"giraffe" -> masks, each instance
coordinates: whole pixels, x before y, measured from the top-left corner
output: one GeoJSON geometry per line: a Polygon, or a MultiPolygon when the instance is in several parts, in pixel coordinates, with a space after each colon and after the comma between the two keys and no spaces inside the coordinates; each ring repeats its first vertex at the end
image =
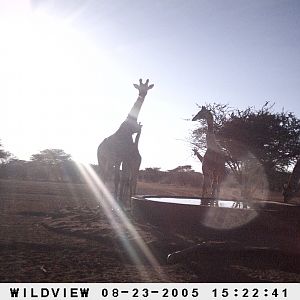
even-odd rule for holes
{"type": "Polygon", "coordinates": [[[120,199],[125,202],[126,199],[125,199],[129,191],[129,196],[127,199],[129,198],[136,193],[136,190],[138,174],[141,162],[141,156],[138,149],[138,145],[141,133],[142,127],[141,123],[139,132],[137,132],[132,149],[129,156],[123,161],[122,166],[122,170],[121,175],[122,173],[120,192],[120,199]]]}
{"type": "Polygon", "coordinates": [[[128,157],[131,152],[133,148],[133,143],[132,134],[140,132],[140,125],[136,122],[142,105],[147,94],[148,90],[152,89],[154,85],[152,84],[149,85],[149,80],[148,78],[144,84],[140,78],[139,84],[134,84],[134,88],[138,89],[139,93],[138,97],[131,109],[126,119],[122,123],[119,128],[115,133],[108,137],[103,140],[98,147],[97,154],[99,169],[99,174],[104,183],[106,183],[112,174],[114,178],[114,184],[115,188],[114,193],[117,200],[120,180],[120,167],[122,162],[128,157]]]}
{"type": "Polygon", "coordinates": [[[220,188],[220,184],[223,179],[225,175],[225,156],[221,148],[217,143],[213,129],[213,117],[212,113],[203,106],[202,106],[201,110],[193,117],[192,121],[203,119],[207,121],[207,128],[206,139],[207,149],[203,157],[202,162],[202,171],[204,176],[202,190],[202,197],[206,197],[205,196],[210,185],[212,192],[212,197],[215,198],[219,194],[220,188]]]}
{"type": "Polygon", "coordinates": [[[286,203],[295,196],[295,194],[299,191],[300,187],[300,158],[299,158],[296,163],[291,174],[287,183],[283,185],[283,189],[282,193],[284,198],[284,202],[286,203]]]}

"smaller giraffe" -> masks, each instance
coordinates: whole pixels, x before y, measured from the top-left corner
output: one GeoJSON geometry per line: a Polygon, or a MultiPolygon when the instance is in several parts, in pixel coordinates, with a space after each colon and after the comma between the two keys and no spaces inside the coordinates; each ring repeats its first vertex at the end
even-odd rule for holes
{"type": "Polygon", "coordinates": [[[286,203],[293,198],[300,189],[300,159],[298,159],[295,165],[287,183],[285,184],[284,184],[282,193],[284,198],[284,202],[286,203]]]}
{"type": "Polygon", "coordinates": [[[122,173],[120,193],[120,198],[124,203],[126,199],[126,198],[130,200],[131,196],[135,194],[136,192],[137,181],[141,160],[142,159],[138,149],[138,145],[141,133],[142,126],[140,123],[140,130],[137,132],[133,146],[129,154],[123,162],[122,165],[122,173]]]}
{"type": "Polygon", "coordinates": [[[207,189],[211,186],[211,194],[213,198],[219,194],[221,181],[225,178],[225,155],[223,151],[217,142],[213,129],[213,117],[212,113],[203,106],[202,106],[201,110],[193,117],[192,121],[204,119],[207,123],[207,130],[206,139],[207,149],[202,160],[202,171],[204,176],[202,190],[202,197],[205,197],[207,193],[207,189]]]}

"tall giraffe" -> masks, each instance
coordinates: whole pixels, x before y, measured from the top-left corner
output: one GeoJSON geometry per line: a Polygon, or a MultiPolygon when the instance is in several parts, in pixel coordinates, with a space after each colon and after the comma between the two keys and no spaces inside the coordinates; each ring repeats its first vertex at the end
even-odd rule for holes
{"type": "Polygon", "coordinates": [[[220,189],[220,184],[223,179],[225,175],[225,156],[221,148],[217,143],[213,129],[213,117],[212,113],[203,106],[202,106],[201,110],[193,117],[192,121],[203,119],[207,121],[207,128],[206,139],[207,149],[203,157],[202,162],[202,170],[204,178],[203,181],[202,193],[202,197],[205,197],[207,193],[207,189],[211,186],[211,193],[212,197],[216,197],[219,193],[220,189]]]}
{"type": "Polygon", "coordinates": [[[286,203],[287,202],[294,197],[296,193],[300,190],[300,158],[299,158],[296,163],[291,174],[289,178],[288,183],[284,184],[282,193],[284,198],[284,202],[286,203]]]}
{"type": "Polygon", "coordinates": [[[138,89],[139,93],[138,97],[131,109],[127,117],[116,132],[110,136],[104,139],[98,147],[97,154],[99,169],[100,176],[104,183],[106,183],[112,174],[114,176],[115,190],[115,194],[116,200],[118,197],[118,193],[120,178],[120,166],[123,161],[126,160],[129,154],[133,148],[133,144],[132,135],[140,131],[140,126],[137,122],[138,116],[148,90],[153,88],[153,84],[149,85],[149,80],[148,78],[144,84],[140,78],[139,84],[134,84],[134,88],[138,89]]]}
{"type": "Polygon", "coordinates": [[[141,133],[142,125],[140,125],[140,129],[135,138],[135,139],[132,150],[130,151],[130,155],[123,161],[122,166],[122,172],[120,192],[120,198],[124,203],[126,200],[126,198],[129,199],[136,193],[136,190],[138,174],[142,158],[138,149],[138,145],[141,133]]]}

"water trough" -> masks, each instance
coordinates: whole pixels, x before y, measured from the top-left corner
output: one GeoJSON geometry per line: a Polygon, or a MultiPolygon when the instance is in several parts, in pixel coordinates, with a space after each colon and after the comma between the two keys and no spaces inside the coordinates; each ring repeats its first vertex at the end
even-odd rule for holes
{"type": "Polygon", "coordinates": [[[255,230],[274,233],[279,225],[283,225],[288,222],[289,224],[296,222],[295,226],[299,227],[300,205],[295,205],[269,201],[244,201],[220,199],[209,199],[211,198],[202,199],[195,197],[153,196],[149,195],[131,197],[131,207],[133,216],[143,220],[163,227],[172,230],[178,229],[183,230],[200,229],[200,228],[216,232],[248,231],[253,232],[255,230]]]}

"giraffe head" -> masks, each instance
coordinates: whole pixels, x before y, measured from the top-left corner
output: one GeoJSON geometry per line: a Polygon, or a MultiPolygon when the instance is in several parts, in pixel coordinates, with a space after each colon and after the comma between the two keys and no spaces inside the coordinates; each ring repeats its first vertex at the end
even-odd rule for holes
{"type": "Polygon", "coordinates": [[[201,110],[193,117],[192,121],[194,121],[204,119],[212,119],[212,115],[210,111],[204,106],[202,106],[201,110]]]}
{"type": "Polygon", "coordinates": [[[149,80],[148,78],[144,84],[142,81],[142,79],[139,79],[139,84],[133,84],[135,88],[139,90],[139,96],[144,98],[147,94],[148,90],[152,89],[154,86],[154,84],[150,84],[149,86],[149,80]]]}

